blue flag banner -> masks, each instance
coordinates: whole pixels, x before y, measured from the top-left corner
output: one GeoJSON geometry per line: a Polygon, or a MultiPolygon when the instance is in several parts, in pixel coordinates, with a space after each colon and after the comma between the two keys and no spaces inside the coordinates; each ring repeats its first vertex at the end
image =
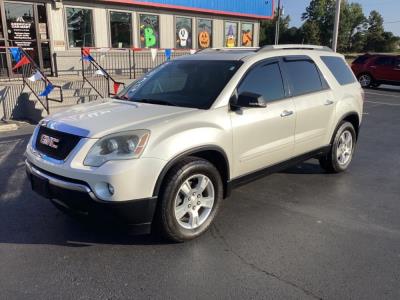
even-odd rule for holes
{"type": "Polygon", "coordinates": [[[172,51],[171,49],[165,49],[165,56],[167,60],[170,60],[171,59],[171,55],[172,51]]]}
{"type": "Polygon", "coordinates": [[[86,61],[94,61],[93,57],[90,55],[86,55],[88,56],[83,56],[83,60],[86,61]]]}
{"type": "Polygon", "coordinates": [[[44,91],[38,95],[41,97],[47,97],[54,89],[54,87],[50,82],[46,87],[44,91]]]}
{"type": "Polygon", "coordinates": [[[21,59],[21,52],[19,48],[9,48],[10,51],[13,58],[15,62],[19,62],[21,59]]]}

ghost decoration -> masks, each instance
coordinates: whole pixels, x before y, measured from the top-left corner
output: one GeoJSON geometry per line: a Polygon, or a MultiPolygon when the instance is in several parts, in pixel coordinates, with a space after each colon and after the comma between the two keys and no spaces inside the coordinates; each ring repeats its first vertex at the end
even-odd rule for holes
{"type": "Polygon", "coordinates": [[[187,46],[187,42],[189,35],[189,33],[187,29],[185,28],[181,28],[178,33],[179,41],[180,41],[180,45],[181,47],[185,47],[187,46]]]}

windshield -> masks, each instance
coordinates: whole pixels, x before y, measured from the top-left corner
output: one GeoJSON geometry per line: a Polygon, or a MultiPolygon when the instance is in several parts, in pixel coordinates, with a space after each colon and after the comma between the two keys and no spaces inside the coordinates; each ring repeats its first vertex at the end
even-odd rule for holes
{"type": "Polygon", "coordinates": [[[222,90],[243,62],[237,61],[230,61],[176,60],[167,62],[146,74],[145,76],[131,84],[117,95],[117,98],[136,102],[140,102],[164,105],[169,105],[186,107],[204,109],[209,109],[222,90]]]}

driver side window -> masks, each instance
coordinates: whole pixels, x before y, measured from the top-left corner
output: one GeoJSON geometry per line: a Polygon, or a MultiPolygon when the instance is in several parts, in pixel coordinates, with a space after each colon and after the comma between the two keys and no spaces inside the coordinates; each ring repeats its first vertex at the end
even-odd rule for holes
{"type": "Polygon", "coordinates": [[[278,61],[274,62],[269,62],[262,63],[252,68],[249,72],[245,77],[238,88],[238,96],[242,93],[247,92],[258,94],[263,96],[264,100],[267,102],[278,100],[285,98],[285,90],[281,72],[278,61]]]}

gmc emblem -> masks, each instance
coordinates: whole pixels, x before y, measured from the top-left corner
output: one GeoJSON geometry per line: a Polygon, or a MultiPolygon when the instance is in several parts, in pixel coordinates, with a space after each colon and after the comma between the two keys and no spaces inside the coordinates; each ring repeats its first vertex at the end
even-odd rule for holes
{"type": "Polygon", "coordinates": [[[40,143],[44,145],[48,146],[54,149],[58,149],[59,145],[57,144],[61,141],[59,139],[48,136],[49,135],[42,134],[40,139],[40,143]]]}

